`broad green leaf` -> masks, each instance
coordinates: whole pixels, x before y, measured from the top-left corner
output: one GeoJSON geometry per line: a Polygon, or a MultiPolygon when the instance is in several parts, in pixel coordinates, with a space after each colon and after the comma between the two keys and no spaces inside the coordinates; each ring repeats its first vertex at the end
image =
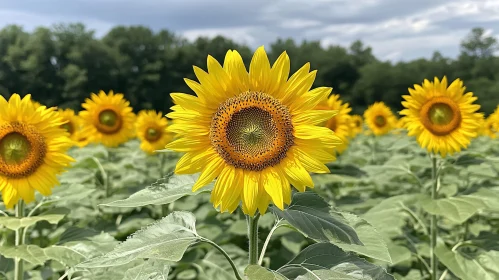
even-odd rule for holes
{"type": "Polygon", "coordinates": [[[361,277],[353,279],[372,280],[393,280],[394,278],[386,272],[383,268],[368,262],[352,253],[342,251],[341,249],[330,243],[316,243],[306,248],[297,256],[285,265],[276,271],[291,279],[294,279],[299,276],[318,270],[330,270],[344,276],[355,275],[361,277]]]}
{"type": "Polygon", "coordinates": [[[173,175],[168,178],[164,178],[159,180],[155,183],[148,187],[133,194],[129,197],[125,199],[103,204],[100,205],[115,207],[138,207],[148,205],[157,205],[168,204],[177,200],[185,196],[195,195],[201,192],[209,191],[213,187],[213,183],[195,192],[192,192],[192,187],[195,183],[199,175],[173,175]]]}
{"type": "Polygon", "coordinates": [[[20,258],[32,264],[37,265],[42,265],[48,260],[54,260],[58,261],[67,266],[71,266],[75,265],[79,263],[85,259],[85,257],[77,252],[69,248],[62,246],[53,246],[45,248],[41,248],[36,245],[19,245],[21,246],[10,247],[6,247],[0,246],[0,254],[7,258],[20,258]]]}
{"type": "Polygon", "coordinates": [[[67,242],[84,240],[88,240],[88,236],[89,237],[95,236],[99,234],[98,232],[90,228],[69,227],[63,232],[59,238],[59,240],[58,244],[62,244],[67,242]]]}
{"type": "Polygon", "coordinates": [[[340,213],[330,213],[329,205],[319,196],[312,192],[294,193],[292,201],[288,208],[283,211],[275,207],[271,207],[271,211],[291,224],[306,236],[315,240],[333,242],[340,242],[348,244],[352,244],[363,245],[357,234],[340,213]]]}
{"type": "Polygon", "coordinates": [[[458,196],[440,199],[432,200],[430,197],[426,196],[420,200],[421,207],[427,212],[434,215],[442,216],[456,223],[460,224],[464,222],[477,213],[481,209],[485,208],[485,205],[482,199],[470,196],[458,196]]]}
{"type": "Polygon", "coordinates": [[[70,212],[70,210],[66,208],[55,208],[40,214],[40,215],[36,216],[22,218],[0,216],[0,225],[9,229],[14,230],[31,226],[35,224],[40,221],[46,221],[52,224],[56,224],[65,217],[64,216],[70,212]]]}
{"type": "Polygon", "coordinates": [[[382,201],[361,216],[372,225],[375,225],[377,230],[383,235],[387,237],[396,237],[402,235],[402,228],[406,223],[409,214],[404,211],[403,206],[409,204],[417,199],[418,195],[400,195],[391,197],[382,201]]]}
{"type": "Polygon", "coordinates": [[[497,261],[499,258],[499,251],[480,252],[475,255],[466,255],[459,252],[459,250],[453,251],[448,249],[446,245],[442,242],[438,242],[435,253],[440,261],[454,274],[462,280],[495,280],[499,279],[499,267],[497,261]]]}
{"type": "Polygon", "coordinates": [[[247,278],[247,280],[287,280],[289,279],[279,274],[278,272],[267,269],[258,265],[249,265],[245,270],[245,275],[247,278]]]}
{"type": "Polygon", "coordinates": [[[306,274],[298,276],[295,280],[356,280],[363,279],[365,278],[360,278],[343,273],[330,270],[324,270],[320,270],[308,271],[306,274]]]}
{"type": "Polygon", "coordinates": [[[341,212],[341,214],[346,220],[349,225],[354,229],[363,245],[354,244],[336,243],[334,244],[342,249],[348,251],[352,251],[368,257],[376,259],[390,263],[392,262],[387,246],[384,241],[382,237],[375,228],[365,220],[353,214],[341,212]]]}
{"type": "MultiPolygon", "coordinates": [[[[63,184],[53,189],[53,193],[49,196],[45,197],[38,193],[36,194],[37,200],[44,199],[43,204],[47,204],[61,201],[64,202],[86,199],[92,193],[96,190],[96,189],[87,185],[79,184],[63,184]]],[[[78,175],[74,177],[79,177],[78,175]]]]}
{"type": "Polygon", "coordinates": [[[478,165],[484,162],[486,162],[485,161],[481,155],[477,154],[473,154],[467,153],[468,154],[463,154],[457,158],[455,162],[454,163],[455,165],[464,166],[466,167],[472,165],[478,165]]]}
{"type": "Polygon", "coordinates": [[[125,273],[123,280],[167,280],[170,268],[169,266],[162,261],[157,260],[149,259],[141,265],[128,269],[125,273]]]}
{"type": "Polygon", "coordinates": [[[143,229],[136,232],[110,252],[104,255],[78,265],[80,268],[107,267],[125,264],[139,258],[159,259],[169,261],[179,261],[188,247],[200,238],[196,232],[195,225],[195,218],[193,213],[176,211],[155,223],[143,229]]]}

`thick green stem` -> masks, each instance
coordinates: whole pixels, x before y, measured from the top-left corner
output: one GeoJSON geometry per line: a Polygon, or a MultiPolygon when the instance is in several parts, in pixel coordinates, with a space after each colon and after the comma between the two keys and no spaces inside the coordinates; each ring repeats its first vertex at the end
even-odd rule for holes
{"type": "MultiPolygon", "coordinates": [[[[24,275],[23,260],[19,258],[15,258],[15,266],[14,270],[15,270],[14,274],[15,280],[22,280],[24,279],[24,275]]],[[[15,244],[16,246],[20,246],[24,244],[23,236],[23,232],[24,228],[19,228],[21,229],[16,230],[15,239],[15,244]]],[[[16,206],[16,217],[20,219],[20,218],[24,217],[24,202],[23,200],[19,200],[18,204],[16,206]]]]}
{"type": "MultiPolygon", "coordinates": [[[[431,280],[436,280],[438,272],[438,261],[435,254],[435,250],[437,239],[437,215],[431,215],[430,236],[430,246],[431,272],[432,270],[431,280]]],[[[433,184],[431,192],[431,196],[432,200],[436,200],[437,196],[439,181],[439,176],[437,166],[437,158],[434,154],[432,157],[432,176],[433,184]]]]}
{"type": "Polygon", "coordinates": [[[258,262],[258,221],[260,216],[261,215],[257,214],[253,217],[249,216],[247,216],[248,224],[248,230],[249,250],[249,265],[256,265],[258,262]]]}

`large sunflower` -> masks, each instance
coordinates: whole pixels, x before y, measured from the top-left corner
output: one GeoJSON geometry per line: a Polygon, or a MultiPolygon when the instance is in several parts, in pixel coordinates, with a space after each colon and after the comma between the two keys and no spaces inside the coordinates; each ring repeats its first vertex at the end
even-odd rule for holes
{"type": "Polygon", "coordinates": [[[363,131],[363,121],[362,116],[358,115],[352,115],[350,119],[349,126],[350,124],[350,137],[353,138],[363,131]]]}
{"type": "Polygon", "coordinates": [[[65,129],[60,127],[64,122],[56,111],[52,108],[48,109],[44,106],[36,106],[31,100],[31,95],[26,95],[22,100],[18,94],[13,94],[8,102],[0,95],[0,188],[3,200],[7,208],[12,208],[21,197],[26,203],[33,202],[35,189],[46,196],[51,194],[51,188],[58,184],[56,176],[74,160],[65,153],[72,144],[65,129]]]}
{"type": "Polygon", "coordinates": [[[82,106],[86,110],[79,112],[83,121],[82,134],[90,142],[99,142],[109,147],[115,147],[127,141],[135,135],[134,127],[135,115],[129,105],[129,101],[125,101],[123,94],[118,93],[116,94],[111,90],[108,95],[104,91],[100,91],[98,95],[94,93],[91,94],[91,99],[86,99],[82,106]]]}
{"type": "Polygon", "coordinates": [[[416,136],[417,140],[422,147],[433,153],[439,153],[444,157],[448,154],[453,154],[468,146],[472,138],[476,137],[479,127],[480,119],[483,118],[482,114],[476,112],[481,106],[473,103],[476,99],[471,92],[465,93],[465,88],[461,79],[456,79],[449,87],[445,75],[441,82],[436,76],[433,83],[425,79],[422,86],[414,85],[414,89],[409,88],[410,95],[404,95],[402,104],[406,109],[402,110],[401,114],[407,116],[406,127],[410,136],[416,136]]]}
{"type": "Polygon", "coordinates": [[[177,164],[175,172],[179,174],[202,173],[193,187],[194,192],[218,177],[211,195],[211,202],[222,211],[234,212],[241,200],[243,212],[252,216],[258,211],[264,214],[271,200],[280,210],[291,201],[290,183],[301,192],[314,185],[309,172],[326,173],[330,170],[323,164],[335,160],[333,148],[341,142],[329,128],[317,126],[334,116],[334,111],[315,109],[317,105],[330,95],[332,88],[322,87],[310,90],[315,78],[316,71],[310,72],[310,63],[306,64],[288,79],[290,68],[290,61],[286,52],[282,53],[271,67],[264,47],[259,47],[252,58],[248,73],[239,52],[228,50],[222,67],[211,55],[207,59],[208,73],[194,66],[199,83],[185,78],[188,85],[198,96],[180,93],[170,94],[177,105],[172,107],[173,112],[166,115],[175,121],[167,129],[177,134],[178,139],[165,146],[173,150],[186,153],[177,164]]]}
{"type": "Polygon", "coordinates": [[[316,109],[321,110],[332,110],[337,111],[337,114],[325,122],[325,126],[334,132],[335,135],[339,137],[342,143],[335,147],[335,151],[340,154],[347,148],[350,134],[350,118],[349,114],[352,109],[350,108],[348,103],[343,103],[338,94],[333,94],[327,99],[326,99],[319,104],[316,109]]]}
{"type": "Polygon", "coordinates": [[[140,111],[137,118],[136,124],[136,130],[138,138],[141,140],[141,149],[150,154],[152,154],[157,150],[164,149],[165,145],[172,140],[172,134],[166,131],[166,127],[168,126],[168,122],[166,118],[162,116],[161,112],[156,112],[153,110],[148,110],[146,111],[140,111]]]}
{"type": "Polygon", "coordinates": [[[74,111],[70,109],[59,109],[58,111],[60,116],[64,122],[65,123],[60,126],[63,128],[69,133],[69,137],[74,143],[74,144],[78,145],[79,141],[81,132],[81,126],[82,122],[80,116],[76,115],[74,111]]]}
{"type": "Polygon", "coordinates": [[[390,108],[385,105],[384,102],[375,102],[374,104],[370,105],[364,113],[364,118],[367,125],[373,133],[375,135],[382,135],[386,134],[393,129],[396,123],[396,118],[390,109],[390,108]]]}

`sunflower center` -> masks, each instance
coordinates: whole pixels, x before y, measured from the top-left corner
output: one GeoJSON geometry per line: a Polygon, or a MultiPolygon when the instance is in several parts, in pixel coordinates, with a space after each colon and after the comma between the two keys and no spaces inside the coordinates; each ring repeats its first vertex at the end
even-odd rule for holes
{"type": "Polygon", "coordinates": [[[60,127],[64,129],[71,135],[73,134],[74,130],[74,128],[71,122],[68,121],[68,122],[61,125],[60,127]]]}
{"type": "Polygon", "coordinates": [[[98,120],[95,124],[96,127],[99,132],[106,134],[113,134],[117,132],[121,129],[122,125],[122,120],[120,115],[115,111],[111,109],[105,109],[98,114],[98,120]]]}
{"type": "Polygon", "coordinates": [[[29,153],[31,149],[30,144],[27,138],[23,135],[16,132],[12,132],[1,139],[0,144],[0,155],[6,164],[18,164],[25,160],[29,153]]]}
{"type": "Polygon", "coordinates": [[[439,136],[444,136],[449,134],[460,126],[461,120],[461,114],[458,105],[448,97],[434,97],[428,101],[422,106],[420,114],[421,114],[421,120],[424,126],[432,133],[439,136]]]}
{"type": "Polygon", "coordinates": [[[116,113],[112,110],[103,110],[99,115],[99,122],[104,125],[111,127],[112,127],[117,123],[118,119],[118,117],[116,113]]]}
{"type": "Polygon", "coordinates": [[[377,127],[384,127],[386,124],[386,118],[383,116],[379,115],[374,118],[374,122],[377,127]]]}
{"type": "Polygon", "coordinates": [[[146,130],[145,137],[149,142],[153,142],[158,140],[161,136],[161,131],[155,128],[154,128],[151,127],[146,130]]]}
{"type": "Polygon", "coordinates": [[[452,108],[448,105],[444,103],[436,103],[431,106],[429,110],[429,117],[432,124],[439,125],[445,125],[449,124],[452,121],[453,117],[453,113],[454,115],[452,108]]]}
{"type": "Polygon", "coordinates": [[[362,126],[361,125],[360,121],[358,120],[355,121],[355,126],[358,127],[362,126]]]}
{"type": "Polygon", "coordinates": [[[293,127],[290,114],[288,108],[280,103],[280,101],[264,93],[258,92],[246,92],[228,99],[220,105],[211,122],[210,139],[213,146],[219,155],[229,164],[242,169],[258,171],[277,164],[285,157],[287,152],[294,142],[293,127]]]}
{"type": "Polygon", "coordinates": [[[17,122],[7,123],[0,127],[0,174],[5,176],[8,178],[22,178],[34,173],[43,162],[47,149],[44,137],[32,126],[17,122]]]}

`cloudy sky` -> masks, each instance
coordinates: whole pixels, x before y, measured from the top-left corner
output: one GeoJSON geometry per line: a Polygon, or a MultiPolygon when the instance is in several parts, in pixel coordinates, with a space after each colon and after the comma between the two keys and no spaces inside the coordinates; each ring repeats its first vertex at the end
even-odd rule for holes
{"type": "Polygon", "coordinates": [[[430,57],[434,50],[439,50],[446,56],[455,57],[459,50],[459,43],[473,27],[483,27],[491,34],[499,37],[499,0],[14,0],[0,1],[0,27],[13,23],[23,25],[27,31],[41,25],[49,26],[55,23],[68,22],[83,22],[100,37],[117,24],[126,25],[142,24],[157,30],[165,28],[191,39],[201,36],[210,36],[223,35],[251,46],[267,45],[278,37],[285,38],[291,37],[300,40],[321,40],[323,45],[336,44],[347,46],[353,41],[359,39],[373,47],[374,54],[382,59],[395,61],[412,59],[422,57],[430,57]]]}

